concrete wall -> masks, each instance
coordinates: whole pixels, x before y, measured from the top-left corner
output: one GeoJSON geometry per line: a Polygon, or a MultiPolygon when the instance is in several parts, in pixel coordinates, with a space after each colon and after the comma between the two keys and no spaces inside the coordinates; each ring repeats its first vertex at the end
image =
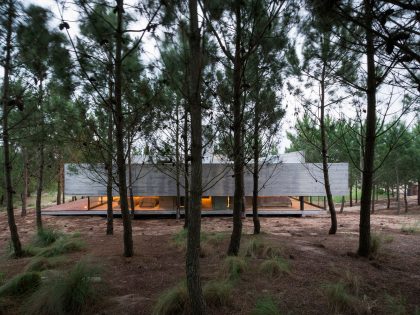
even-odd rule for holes
{"type": "MultiPolygon", "coordinates": [[[[259,196],[325,196],[321,164],[303,163],[280,163],[278,164],[267,164],[262,167],[259,180],[260,188],[259,196]]],[[[134,182],[133,187],[134,196],[176,196],[176,182],[174,178],[175,168],[171,165],[162,165],[157,167],[152,165],[132,165],[134,182]]],[[[106,181],[105,170],[99,165],[93,170],[89,165],[73,165],[65,164],[65,193],[69,195],[78,195],[93,196],[106,195],[106,181]]],[[[212,196],[234,196],[234,178],[231,164],[203,164],[203,195],[212,196]]],[[[332,163],[329,168],[331,187],[333,195],[347,195],[349,190],[348,185],[348,163],[332,163]]],[[[245,171],[245,196],[252,196],[252,175],[249,171],[245,171]]],[[[118,195],[117,187],[114,187],[114,196],[118,195]]],[[[181,185],[181,194],[184,194],[183,189],[181,185]]]]}

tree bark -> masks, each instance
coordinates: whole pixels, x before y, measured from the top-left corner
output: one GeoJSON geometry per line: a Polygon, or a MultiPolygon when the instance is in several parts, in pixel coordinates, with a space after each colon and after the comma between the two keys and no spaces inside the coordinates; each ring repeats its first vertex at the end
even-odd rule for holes
{"type": "Polygon", "coordinates": [[[354,206],[353,205],[353,200],[352,191],[353,185],[350,185],[350,196],[349,194],[350,207],[354,206]]]}
{"type": "Polygon", "coordinates": [[[6,204],[8,223],[15,257],[21,257],[23,253],[15,220],[13,205],[13,190],[11,176],[12,165],[10,160],[9,145],[8,115],[11,108],[9,106],[9,78],[11,66],[12,31],[13,20],[15,16],[15,9],[13,5],[13,1],[9,0],[9,4],[7,14],[8,15],[6,27],[6,54],[4,64],[3,87],[3,98],[2,102],[3,106],[3,116],[2,123],[4,164],[4,173],[6,193],[6,204]]]}
{"type": "Polygon", "coordinates": [[[189,161],[188,154],[189,156],[188,135],[188,115],[187,104],[185,104],[184,115],[183,137],[184,153],[184,188],[185,192],[184,197],[184,228],[185,230],[188,226],[188,221],[190,205],[189,186],[189,161]]]}
{"type": "Polygon", "coordinates": [[[27,212],[27,198],[28,194],[29,174],[29,165],[27,152],[27,148],[23,146],[22,150],[23,160],[23,191],[21,195],[22,204],[21,217],[26,216],[27,212]]]}
{"type": "Polygon", "coordinates": [[[355,202],[357,205],[358,197],[358,189],[357,182],[356,180],[355,189],[355,202]]]}
{"type": "Polygon", "coordinates": [[[341,206],[340,209],[340,213],[343,213],[344,209],[345,201],[345,196],[342,196],[341,206]]]}
{"type": "MultiPolygon", "coordinates": [[[[254,230],[254,234],[260,234],[260,222],[258,214],[258,200],[259,178],[259,157],[260,153],[259,142],[259,129],[260,119],[259,100],[257,99],[255,103],[254,114],[254,124],[253,143],[254,163],[253,168],[254,166],[253,175],[253,192],[252,207],[254,230]]],[[[259,84],[256,88],[259,89],[259,84]]]]}
{"type": "Polygon", "coordinates": [[[420,178],[417,182],[418,186],[417,184],[417,205],[420,205],[420,178]]]}
{"type": "Polygon", "coordinates": [[[404,184],[404,199],[405,213],[409,212],[408,211],[407,193],[407,184],[404,184]]]}
{"type": "MultiPolygon", "coordinates": [[[[320,113],[320,122],[321,142],[322,160],[324,181],[324,185],[326,193],[327,200],[331,218],[331,225],[329,230],[329,234],[336,234],[337,228],[337,223],[336,212],[331,190],[329,178],[328,152],[328,144],[325,127],[325,90],[326,60],[324,60],[323,63],[321,78],[320,83],[321,92],[320,113]]],[[[324,46],[325,36],[322,36],[321,46],[324,46]]]]}
{"type": "Polygon", "coordinates": [[[197,0],[189,0],[189,13],[190,17],[189,34],[190,58],[189,79],[189,85],[188,97],[191,115],[191,207],[188,216],[188,230],[186,260],[186,269],[187,285],[191,306],[192,314],[199,315],[205,314],[205,304],[203,296],[200,275],[200,260],[199,262],[200,246],[201,216],[202,180],[202,128],[201,91],[201,61],[200,32],[198,24],[197,0]]]}
{"type": "Polygon", "coordinates": [[[176,178],[176,194],[177,192],[176,199],[176,219],[179,220],[180,218],[180,156],[179,149],[180,151],[179,138],[179,131],[180,127],[179,120],[179,102],[177,99],[176,104],[176,120],[175,141],[175,156],[176,178]]]}
{"type": "Polygon", "coordinates": [[[390,207],[390,189],[388,185],[386,189],[387,195],[387,209],[391,208],[390,207]]]}
{"type": "Polygon", "coordinates": [[[56,200],[56,204],[59,205],[61,204],[61,194],[62,182],[61,184],[62,177],[62,173],[61,168],[62,170],[62,163],[60,158],[58,162],[57,177],[57,191],[56,200]]]}
{"type": "Polygon", "coordinates": [[[371,197],[374,166],[374,155],[376,135],[376,78],[374,41],[372,28],[373,20],[372,12],[373,8],[373,0],[364,0],[366,32],[366,46],[367,68],[367,105],[366,128],[366,135],[364,153],[362,191],[360,206],[359,244],[358,253],[361,256],[368,257],[371,252],[370,213],[371,197]]]}
{"type": "Polygon", "coordinates": [[[113,118],[113,92],[114,88],[112,79],[114,71],[112,61],[113,61],[111,49],[108,53],[108,101],[107,108],[108,112],[107,149],[107,160],[106,164],[107,168],[107,218],[106,235],[113,235],[113,216],[114,218],[113,209],[113,153],[114,149],[113,138],[114,123],[113,118]]]}
{"type": "Polygon", "coordinates": [[[36,219],[37,231],[39,232],[43,230],[41,211],[41,206],[43,186],[43,179],[45,162],[44,141],[43,136],[44,138],[44,122],[43,103],[42,105],[43,99],[43,82],[44,81],[40,80],[39,88],[39,92],[38,105],[40,109],[41,119],[41,131],[42,131],[41,135],[42,139],[40,139],[40,143],[38,148],[39,154],[38,177],[38,181],[36,195],[36,207],[35,205],[36,219]]]}
{"type": "Polygon", "coordinates": [[[129,195],[131,212],[132,217],[134,218],[135,213],[135,209],[134,196],[132,186],[133,182],[132,175],[132,170],[131,151],[131,141],[130,132],[128,132],[128,152],[127,156],[128,160],[128,181],[129,185],[128,187],[129,191],[129,195]]]}
{"type": "Polygon", "coordinates": [[[373,185],[372,193],[371,202],[371,214],[374,214],[375,212],[375,185],[373,185]]]}
{"type": "Polygon", "coordinates": [[[124,256],[130,257],[134,256],[132,233],[131,217],[129,211],[127,196],[126,170],[124,146],[124,119],[122,105],[122,57],[123,15],[123,0],[117,0],[117,18],[116,41],[115,68],[115,106],[114,119],[116,135],[117,170],[118,172],[120,203],[122,219],[123,222],[124,256]]]}
{"type": "Polygon", "coordinates": [[[233,255],[237,256],[239,252],[242,230],[241,211],[242,213],[244,195],[243,178],[244,174],[243,169],[243,157],[242,130],[242,117],[241,94],[242,61],[241,58],[241,39],[242,35],[241,20],[241,13],[240,11],[241,1],[237,0],[235,2],[236,31],[235,42],[235,52],[233,70],[233,122],[234,142],[233,146],[234,164],[234,180],[235,184],[234,195],[233,218],[233,229],[228,250],[228,255],[233,255]]]}

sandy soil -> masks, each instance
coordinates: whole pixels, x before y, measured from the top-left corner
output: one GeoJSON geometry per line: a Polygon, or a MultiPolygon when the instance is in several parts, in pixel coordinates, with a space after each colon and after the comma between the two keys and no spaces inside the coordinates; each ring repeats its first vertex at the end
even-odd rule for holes
{"type": "MultiPolygon", "coordinates": [[[[344,213],[338,215],[339,229],[336,235],[328,235],[329,221],[328,215],[298,218],[284,217],[261,218],[263,238],[266,243],[281,248],[291,267],[291,274],[274,279],[268,279],[257,272],[262,259],[248,258],[249,268],[235,286],[231,306],[220,309],[210,309],[210,314],[249,314],[258,297],[268,294],[274,296],[285,313],[300,314],[329,314],[328,301],[323,289],[326,283],[335,283],[344,277],[346,272],[360,279],[362,293],[373,314],[390,314],[386,304],[386,295],[402,298],[410,314],[420,307],[420,235],[403,232],[401,228],[420,224],[420,207],[411,199],[408,213],[397,215],[395,209],[384,210],[384,203],[379,203],[372,218],[372,231],[388,238],[376,259],[358,258],[355,254],[358,243],[358,207],[346,208],[344,213]]],[[[183,222],[172,219],[133,220],[133,232],[135,256],[127,259],[122,256],[122,225],[120,219],[115,219],[114,236],[105,236],[105,219],[98,217],[54,217],[44,216],[44,225],[68,232],[80,232],[88,245],[84,251],[68,255],[68,260],[73,261],[87,258],[104,268],[102,276],[106,285],[104,300],[99,307],[99,314],[150,314],[156,300],[163,291],[185,279],[185,251],[174,244],[173,235],[181,230],[183,222]]],[[[233,219],[227,218],[203,218],[202,227],[205,232],[226,232],[226,238],[219,244],[212,247],[201,260],[203,282],[218,277],[228,244],[233,219]]],[[[3,255],[0,261],[0,271],[5,273],[7,278],[22,271],[31,258],[11,259],[3,255]]],[[[26,218],[17,217],[17,223],[23,244],[28,243],[34,232],[34,214],[31,210],[26,218]]],[[[5,254],[9,241],[7,219],[4,212],[0,214],[0,247],[5,254]]],[[[252,218],[247,218],[244,222],[242,245],[252,239],[252,218]]]]}

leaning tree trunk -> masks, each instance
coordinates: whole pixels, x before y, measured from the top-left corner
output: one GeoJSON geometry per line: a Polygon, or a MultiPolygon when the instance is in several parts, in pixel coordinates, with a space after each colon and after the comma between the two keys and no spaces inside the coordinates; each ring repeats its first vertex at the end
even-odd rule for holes
{"type": "MultiPolygon", "coordinates": [[[[321,144],[324,184],[329,209],[331,218],[331,225],[329,230],[329,234],[336,234],[337,228],[337,220],[335,207],[331,191],[329,176],[328,153],[328,147],[325,124],[325,82],[326,62],[324,61],[322,69],[321,79],[320,84],[321,89],[320,120],[321,144]]],[[[323,37],[322,42],[326,39],[323,37]]]]}
{"type": "Polygon", "coordinates": [[[370,210],[371,200],[372,186],[374,167],[374,161],[376,133],[376,87],[375,51],[372,25],[373,23],[373,18],[372,14],[373,6],[372,0],[364,0],[365,13],[366,17],[366,46],[367,68],[367,105],[366,128],[366,135],[364,151],[363,171],[362,192],[360,206],[359,244],[358,253],[361,256],[368,257],[371,252],[370,210]]]}
{"type": "Polygon", "coordinates": [[[123,6],[123,0],[117,0],[117,18],[116,41],[115,68],[115,120],[114,118],[115,127],[117,162],[117,166],[120,202],[122,220],[123,222],[124,256],[130,257],[134,256],[132,233],[131,217],[129,211],[127,196],[126,170],[124,146],[124,119],[122,105],[122,58],[123,16],[124,11],[123,6]]]}
{"type": "Polygon", "coordinates": [[[42,103],[43,101],[43,83],[40,79],[38,105],[39,105],[41,117],[41,136],[40,143],[38,149],[39,154],[38,159],[39,159],[38,172],[38,181],[36,195],[36,203],[35,207],[36,219],[36,223],[38,232],[42,231],[43,227],[42,222],[41,210],[41,206],[43,186],[43,181],[45,162],[45,152],[44,138],[43,140],[44,134],[44,116],[42,103]]]}
{"type": "Polygon", "coordinates": [[[27,212],[27,198],[28,194],[29,174],[29,165],[27,152],[27,148],[23,146],[22,150],[23,158],[23,190],[21,195],[22,205],[21,216],[26,216],[27,212]]]}
{"type": "Polygon", "coordinates": [[[233,76],[233,122],[234,142],[233,146],[234,160],[234,181],[235,185],[234,192],[233,219],[233,228],[228,251],[228,255],[233,255],[237,256],[239,252],[242,230],[241,212],[243,211],[244,194],[243,179],[244,174],[243,155],[242,132],[242,126],[241,89],[242,62],[240,53],[241,47],[242,28],[241,27],[241,0],[236,0],[235,3],[236,28],[235,49],[233,76]]]}
{"type": "Polygon", "coordinates": [[[6,27],[7,27],[6,40],[6,54],[4,62],[3,89],[3,98],[2,102],[3,106],[3,116],[2,123],[4,164],[4,176],[6,192],[6,205],[8,222],[14,253],[16,257],[21,257],[23,253],[15,221],[13,205],[13,190],[11,176],[12,165],[10,160],[9,145],[9,136],[8,117],[10,109],[9,104],[9,78],[11,66],[11,54],[12,28],[14,13],[13,1],[9,1],[9,5],[7,15],[8,15],[6,27]]]}
{"type": "Polygon", "coordinates": [[[188,137],[188,117],[187,104],[185,105],[184,114],[184,121],[183,134],[184,156],[184,211],[184,228],[185,230],[188,226],[188,221],[190,205],[189,186],[189,161],[188,154],[189,156],[188,137]]]}
{"type": "Polygon", "coordinates": [[[200,260],[199,262],[200,248],[201,214],[202,182],[202,119],[200,90],[201,82],[201,62],[200,33],[198,23],[197,0],[189,0],[190,28],[189,38],[190,54],[189,83],[188,98],[191,115],[191,207],[188,216],[188,230],[186,260],[186,269],[187,285],[191,306],[192,314],[199,315],[205,314],[205,304],[203,296],[200,275],[200,260]]]}

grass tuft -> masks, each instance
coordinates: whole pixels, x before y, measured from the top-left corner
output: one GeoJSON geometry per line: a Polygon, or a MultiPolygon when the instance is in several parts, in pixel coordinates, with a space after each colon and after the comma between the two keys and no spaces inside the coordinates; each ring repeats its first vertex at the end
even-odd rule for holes
{"type": "Polygon", "coordinates": [[[152,315],[179,315],[187,313],[188,306],[189,300],[187,288],[186,284],[187,283],[183,282],[179,284],[163,293],[158,299],[153,310],[152,315]]]}
{"type": "Polygon", "coordinates": [[[58,266],[62,261],[62,259],[60,259],[54,258],[56,259],[41,257],[34,257],[30,262],[25,268],[26,273],[27,272],[39,272],[54,268],[58,266]]]}
{"type": "Polygon", "coordinates": [[[61,237],[48,247],[37,251],[36,255],[44,257],[52,257],[57,256],[68,253],[82,250],[85,246],[85,243],[80,239],[68,236],[61,237]]]}
{"type": "Polygon", "coordinates": [[[284,259],[280,257],[276,257],[263,261],[259,267],[259,271],[264,274],[271,278],[274,278],[279,276],[283,274],[290,274],[290,264],[284,259]]]}
{"type": "Polygon", "coordinates": [[[208,282],[204,285],[203,292],[204,298],[207,305],[217,307],[225,306],[229,305],[231,300],[232,284],[227,281],[213,280],[208,282]]]}
{"type": "Polygon", "coordinates": [[[45,228],[37,232],[36,236],[35,237],[32,242],[32,245],[36,247],[45,247],[50,245],[60,238],[63,237],[63,233],[49,228],[45,228]]]}
{"type": "Polygon", "coordinates": [[[258,299],[257,298],[256,304],[254,308],[251,312],[251,315],[281,315],[281,313],[274,299],[270,296],[265,296],[258,299]]]}
{"type": "Polygon", "coordinates": [[[41,278],[39,274],[40,273],[30,272],[19,274],[12,278],[0,287],[0,297],[11,296],[22,295],[30,292],[35,290],[39,286],[41,282],[41,278]]]}
{"type": "Polygon", "coordinates": [[[416,222],[411,224],[405,225],[404,224],[401,228],[401,232],[409,234],[420,234],[420,221],[416,221],[416,222]]]}
{"type": "Polygon", "coordinates": [[[389,314],[398,315],[403,315],[408,313],[406,307],[407,302],[406,302],[405,298],[401,296],[395,297],[387,294],[385,297],[386,306],[389,313],[389,314]]]}
{"type": "Polygon", "coordinates": [[[250,257],[256,258],[261,257],[265,254],[265,244],[258,238],[252,238],[247,244],[245,250],[245,256],[250,257]]]}
{"type": "Polygon", "coordinates": [[[84,262],[79,262],[68,272],[64,273],[49,273],[46,280],[28,300],[24,307],[23,313],[28,314],[79,314],[95,303],[99,297],[98,292],[92,280],[99,274],[99,269],[84,262]]]}
{"type": "Polygon", "coordinates": [[[228,279],[232,280],[236,280],[240,278],[240,276],[247,268],[247,264],[246,260],[242,257],[238,256],[229,256],[225,258],[224,266],[224,270],[227,275],[228,279]]]}

